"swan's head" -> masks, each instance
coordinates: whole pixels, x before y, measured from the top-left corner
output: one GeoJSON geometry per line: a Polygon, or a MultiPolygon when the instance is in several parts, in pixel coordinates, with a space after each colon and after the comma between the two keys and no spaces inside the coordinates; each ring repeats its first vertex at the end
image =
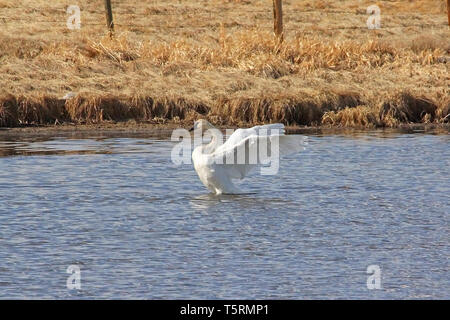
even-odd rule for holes
{"type": "Polygon", "coordinates": [[[209,129],[215,129],[215,127],[210,123],[207,120],[201,119],[194,122],[194,126],[188,131],[201,130],[201,131],[202,134],[209,129]]]}

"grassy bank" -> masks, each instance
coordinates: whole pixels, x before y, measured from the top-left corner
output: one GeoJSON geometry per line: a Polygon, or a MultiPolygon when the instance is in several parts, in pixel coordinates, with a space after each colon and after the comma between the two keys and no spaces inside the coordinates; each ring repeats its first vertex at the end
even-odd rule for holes
{"type": "Polygon", "coordinates": [[[116,25],[116,35],[111,40],[105,33],[103,8],[92,2],[80,1],[82,30],[69,30],[66,26],[68,1],[27,1],[20,8],[11,0],[0,0],[1,16],[15,18],[4,21],[0,34],[0,127],[67,123],[86,124],[133,120],[146,122],[180,124],[204,117],[217,125],[248,125],[269,122],[282,122],[288,125],[347,127],[396,127],[408,123],[440,124],[450,121],[450,35],[446,20],[445,0],[405,1],[378,1],[381,10],[382,30],[368,30],[366,8],[373,3],[369,1],[285,1],[285,41],[281,45],[273,38],[271,2],[262,0],[234,1],[217,0],[205,1],[114,1],[114,10],[116,25]],[[76,94],[70,99],[61,99],[68,91],[76,94]]]}

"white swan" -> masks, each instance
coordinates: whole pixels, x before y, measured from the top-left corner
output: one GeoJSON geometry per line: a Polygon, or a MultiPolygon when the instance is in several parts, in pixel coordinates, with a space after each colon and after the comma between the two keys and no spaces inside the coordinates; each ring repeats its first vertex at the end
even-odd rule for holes
{"type": "Polygon", "coordinates": [[[194,124],[190,131],[200,131],[202,136],[205,131],[209,132],[213,132],[210,143],[196,147],[192,154],[192,158],[195,170],[203,184],[212,192],[218,194],[236,194],[242,192],[233,184],[232,179],[243,179],[252,169],[267,163],[275,154],[278,162],[278,156],[286,155],[298,152],[304,149],[303,145],[304,139],[297,136],[288,136],[284,135],[284,124],[272,124],[260,126],[256,126],[248,129],[237,129],[228,139],[224,144],[219,140],[221,136],[220,131],[217,129],[206,120],[198,120],[194,124]],[[268,146],[270,150],[275,150],[274,155],[269,152],[259,152],[261,147],[254,148],[261,145],[268,146]],[[258,151],[254,157],[250,161],[250,154],[256,150],[258,151]],[[271,144],[273,146],[280,146],[275,149],[270,149],[271,144]],[[245,154],[245,160],[242,161],[242,154],[245,154]],[[237,161],[240,154],[241,161],[237,161]],[[219,131],[219,135],[213,134],[219,131]]]}

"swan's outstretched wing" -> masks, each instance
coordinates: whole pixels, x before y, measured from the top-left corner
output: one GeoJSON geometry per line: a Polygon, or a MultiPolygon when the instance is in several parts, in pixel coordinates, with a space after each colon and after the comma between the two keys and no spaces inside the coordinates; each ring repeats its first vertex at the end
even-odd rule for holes
{"type": "Polygon", "coordinates": [[[279,157],[299,152],[304,149],[304,137],[300,136],[272,135],[251,135],[234,145],[223,148],[224,144],[221,149],[218,149],[212,154],[210,159],[222,169],[231,179],[243,179],[252,169],[262,165],[266,165],[275,160],[279,160],[279,157]]]}
{"type": "Polygon", "coordinates": [[[280,123],[272,124],[257,126],[250,128],[244,129],[240,128],[233,132],[233,134],[227,139],[225,143],[219,146],[216,150],[218,152],[222,152],[233,147],[237,145],[247,138],[251,136],[272,135],[284,135],[285,132],[284,125],[280,123]]]}

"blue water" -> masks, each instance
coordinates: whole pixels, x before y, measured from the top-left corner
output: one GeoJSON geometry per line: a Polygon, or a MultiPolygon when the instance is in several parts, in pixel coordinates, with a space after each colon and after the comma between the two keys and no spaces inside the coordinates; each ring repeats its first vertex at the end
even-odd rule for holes
{"type": "Polygon", "coordinates": [[[144,137],[64,137],[40,138],[0,137],[0,299],[33,298],[208,299],[338,299],[342,298],[373,299],[450,298],[449,254],[450,168],[450,135],[394,134],[370,133],[353,135],[310,136],[307,148],[303,153],[283,159],[277,176],[262,176],[256,171],[240,186],[253,194],[234,196],[213,196],[203,187],[191,165],[176,166],[171,162],[170,153],[175,143],[166,138],[144,137]],[[367,289],[368,265],[378,265],[381,271],[381,289],[367,289]],[[80,267],[80,289],[68,289],[66,282],[70,275],[66,271],[70,264],[80,267]]]}

